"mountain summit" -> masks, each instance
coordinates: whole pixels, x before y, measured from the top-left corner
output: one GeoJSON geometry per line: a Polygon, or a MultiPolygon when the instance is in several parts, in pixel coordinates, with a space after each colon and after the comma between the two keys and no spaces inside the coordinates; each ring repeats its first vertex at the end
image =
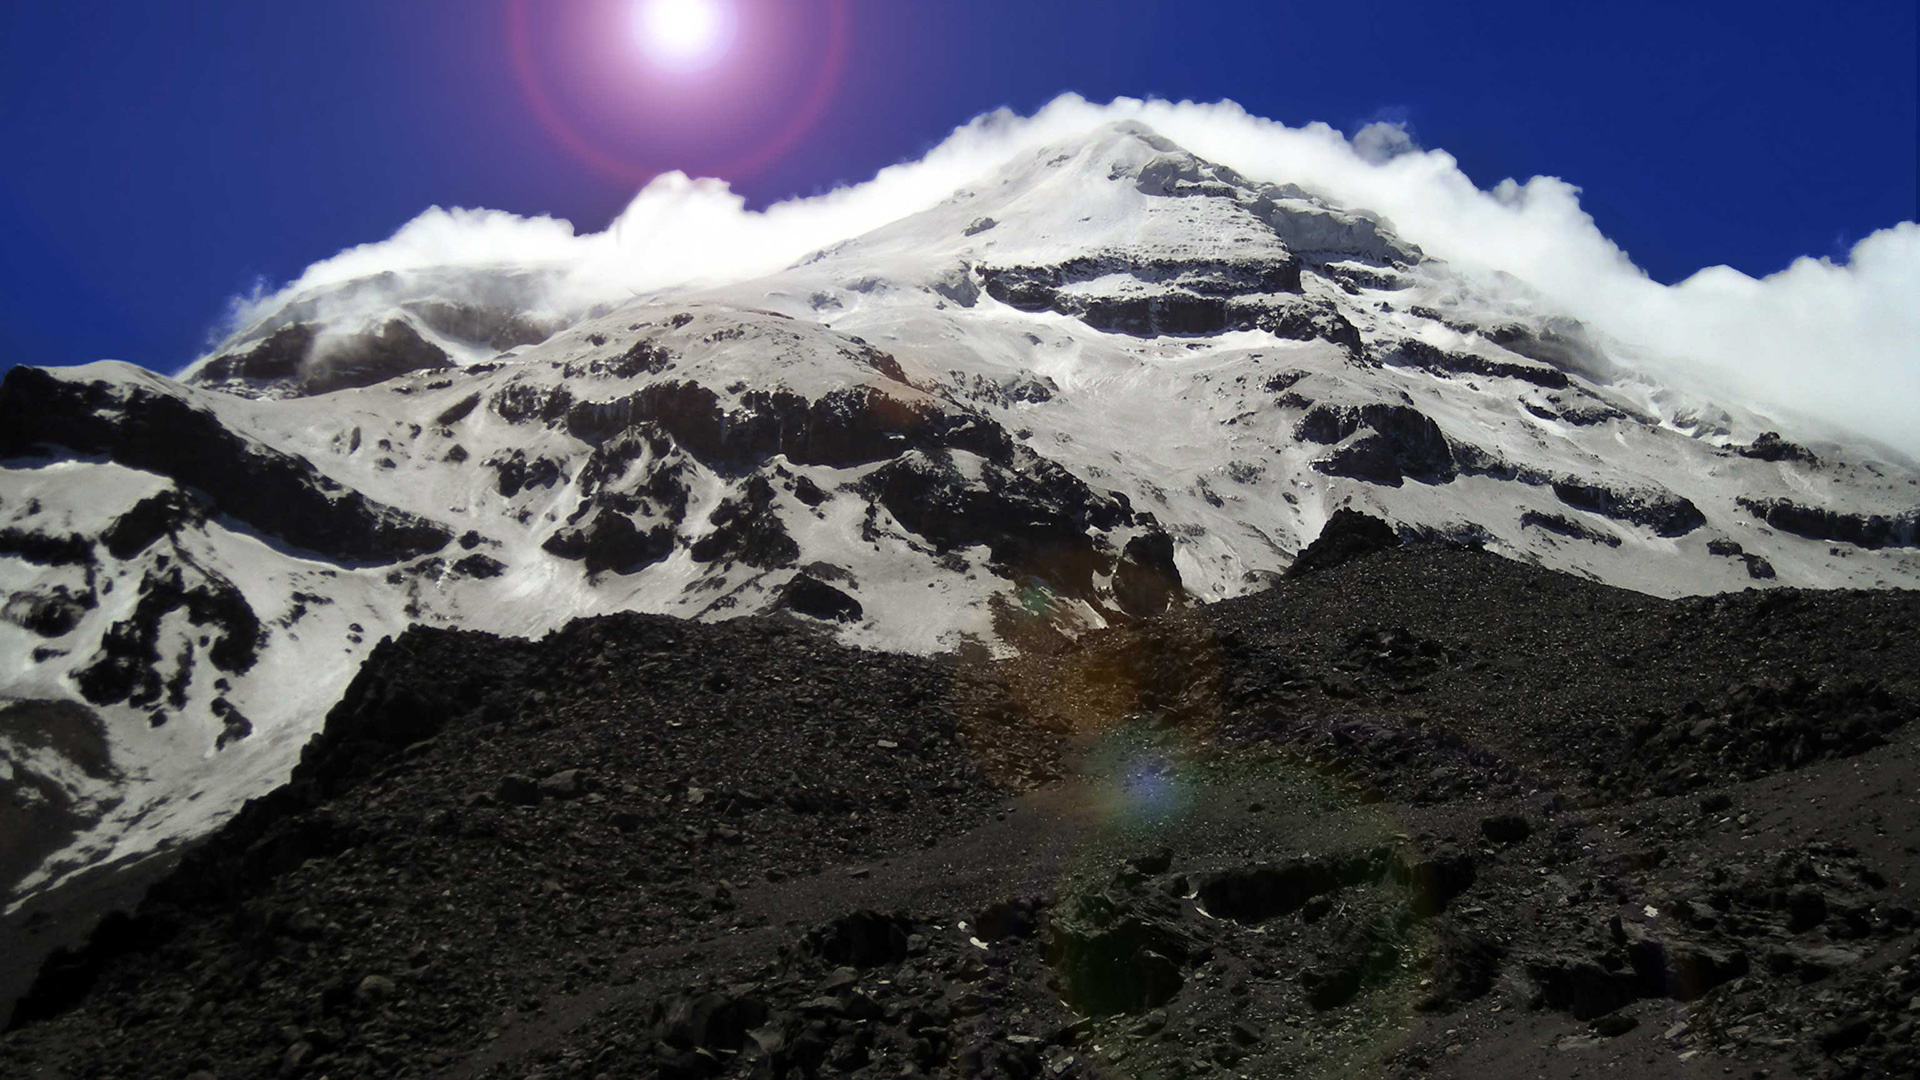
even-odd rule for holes
{"type": "Polygon", "coordinates": [[[1046,650],[1081,633],[1263,588],[1344,508],[1379,516],[1401,534],[1462,540],[1508,557],[1663,596],[1770,586],[1911,586],[1920,582],[1920,475],[1864,446],[1804,445],[1761,417],[1690,400],[1515,283],[1495,295],[1396,236],[1390,222],[1291,186],[1244,178],[1129,122],[1021,158],[931,207],[754,281],[666,290],[611,307],[566,308],[539,267],[456,268],[381,275],[298,295],[172,379],[123,364],[9,372],[0,392],[0,597],[4,598],[5,791],[37,843],[6,853],[5,880],[25,890],[204,831],[282,779],[375,642],[417,623],[535,636],[583,615],[639,610],[709,620],[783,609],[854,644],[913,652],[1046,650]]]}

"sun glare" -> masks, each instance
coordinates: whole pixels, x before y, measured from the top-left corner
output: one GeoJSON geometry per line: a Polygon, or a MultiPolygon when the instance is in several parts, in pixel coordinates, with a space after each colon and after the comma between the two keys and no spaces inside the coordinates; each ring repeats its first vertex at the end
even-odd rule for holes
{"type": "Polygon", "coordinates": [[[635,9],[635,30],[642,48],[659,65],[681,71],[695,70],[710,65],[724,52],[730,36],[729,13],[724,0],[639,0],[635,9]]]}

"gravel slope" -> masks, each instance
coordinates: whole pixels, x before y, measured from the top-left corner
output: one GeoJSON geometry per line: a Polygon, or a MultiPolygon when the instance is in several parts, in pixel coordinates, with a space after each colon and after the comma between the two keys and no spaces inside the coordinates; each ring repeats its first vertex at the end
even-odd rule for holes
{"type": "Polygon", "coordinates": [[[0,1045],[0,1072],[24,1076],[901,1076],[1537,1076],[1601,1070],[1680,1076],[1708,1068],[1815,1076],[1890,1075],[1913,1067],[1915,741],[1920,595],[1779,591],[1664,602],[1452,546],[1377,550],[1358,542],[1269,591],[1005,662],[908,658],[848,649],[792,620],[699,625],[643,615],[584,620],[535,644],[468,632],[413,631],[376,651],[290,783],[191,853],[138,910],[46,969],[0,1045]]]}

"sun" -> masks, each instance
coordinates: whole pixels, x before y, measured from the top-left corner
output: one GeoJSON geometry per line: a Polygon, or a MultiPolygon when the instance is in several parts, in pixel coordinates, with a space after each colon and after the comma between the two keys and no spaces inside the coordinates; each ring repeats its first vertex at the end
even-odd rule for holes
{"type": "Polygon", "coordinates": [[[658,65],[678,71],[692,71],[710,66],[724,53],[731,37],[731,9],[727,0],[637,0],[634,10],[634,31],[643,50],[658,65]]]}

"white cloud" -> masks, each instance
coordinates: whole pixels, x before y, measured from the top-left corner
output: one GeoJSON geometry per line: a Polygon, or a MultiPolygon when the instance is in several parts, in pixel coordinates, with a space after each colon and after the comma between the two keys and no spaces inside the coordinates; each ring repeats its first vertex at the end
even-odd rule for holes
{"type": "Polygon", "coordinates": [[[1383,164],[1395,157],[1418,150],[1417,146],[1404,121],[1376,121],[1365,125],[1355,132],[1351,140],[1354,151],[1361,159],[1375,165],[1383,164]]]}
{"type": "Polygon", "coordinates": [[[568,222],[480,210],[429,210],[384,241],[353,248],[314,265],[281,293],[236,303],[239,314],[257,317],[300,291],[386,271],[504,264],[545,266],[551,273],[555,306],[582,306],[681,283],[739,280],[773,272],[812,251],[928,207],[1013,157],[1121,118],[1141,120],[1191,151],[1259,179],[1293,182],[1343,204],[1375,211],[1423,250],[1471,273],[1509,273],[1619,343],[1650,368],[1768,412],[1805,415],[1818,427],[1864,434],[1920,455],[1920,226],[1903,222],[1861,239],[1844,262],[1806,258],[1760,280],[1723,266],[1706,269],[1672,287],[1650,280],[1581,208],[1576,186],[1546,175],[1478,189],[1444,150],[1418,150],[1402,124],[1370,123],[1350,140],[1322,123],[1293,128],[1251,115],[1236,104],[1122,100],[1100,106],[1068,94],[1025,119],[1002,109],[962,126],[921,160],[890,167],[864,183],[751,211],[723,182],[666,174],[646,186],[605,232],[580,234],[568,222]]]}

